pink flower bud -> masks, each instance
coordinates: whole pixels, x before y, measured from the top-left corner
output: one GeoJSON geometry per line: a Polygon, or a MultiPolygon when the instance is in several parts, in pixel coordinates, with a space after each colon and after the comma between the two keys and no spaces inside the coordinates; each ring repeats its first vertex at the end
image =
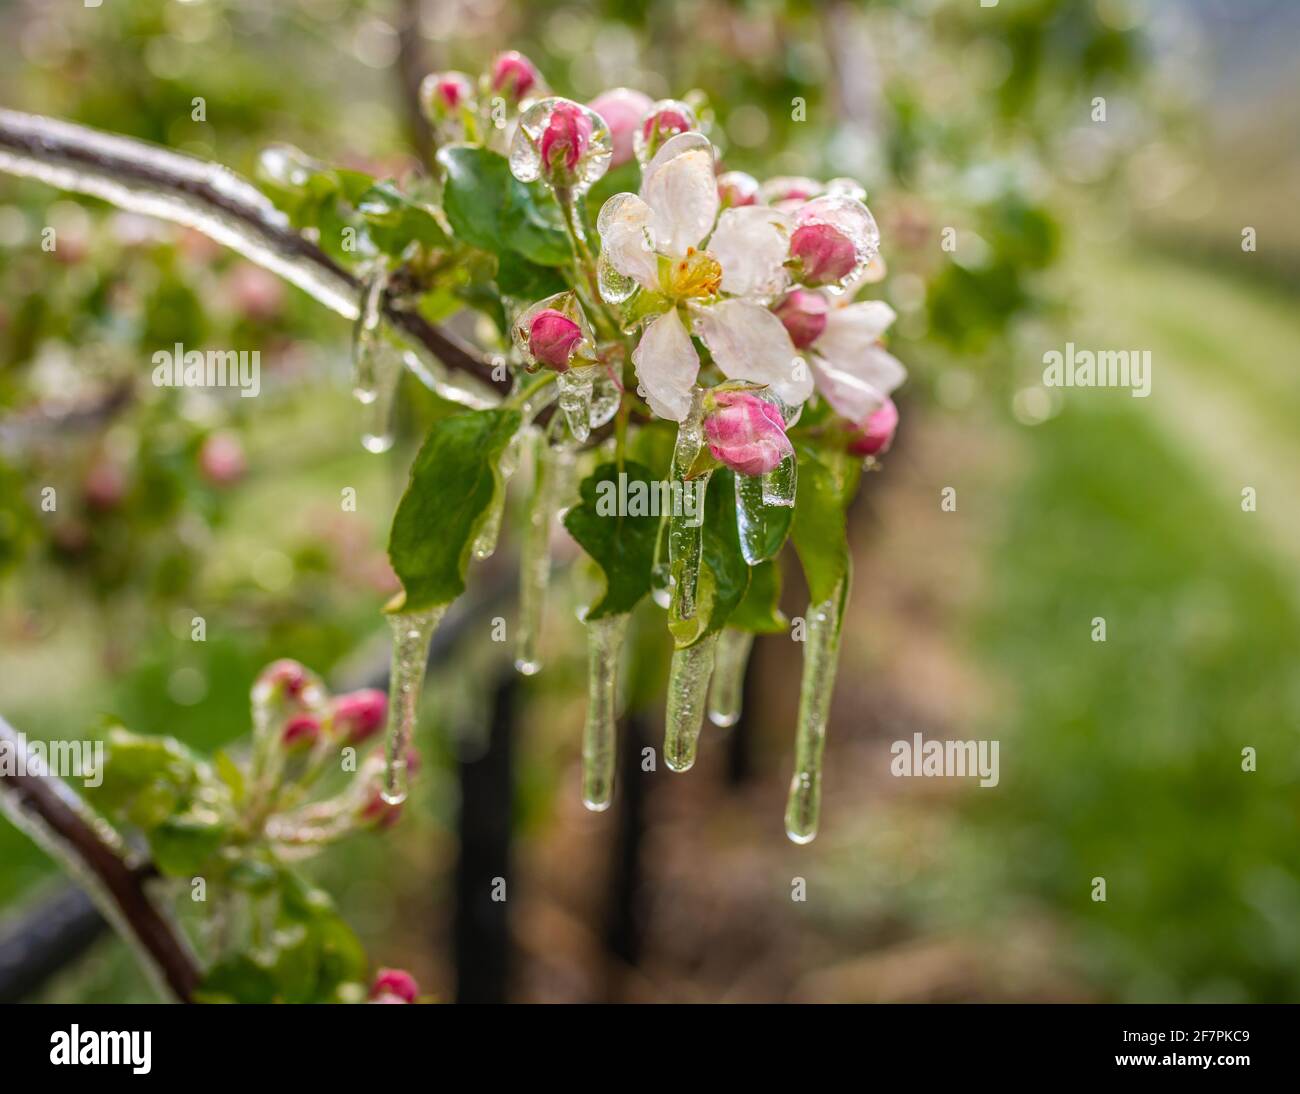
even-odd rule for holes
{"type": "Polygon", "coordinates": [[[118,507],[126,494],[127,480],[125,472],[120,464],[110,459],[101,458],[88,469],[83,485],[84,499],[90,508],[102,512],[110,511],[118,507]]]}
{"type": "Polygon", "coordinates": [[[364,689],[337,697],[334,702],[333,713],[333,725],[336,734],[350,744],[358,744],[372,737],[384,724],[387,710],[387,698],[383,692],[375,689],[364,689]]]}
{"type": "Polygon", "coordinates": [[[444,114],[455,112],[472,97],[472,85],[467,77],[457,71],[428,76],[422,89],[427,106],[434,114],[444,114]]]}
{"type": "Polygon", "coordinates": [[[494,61],[491,72],[491,85],[493,90],[515,101],[523,99],[539,83],[539,74],[530,60],[517,51],[508,51],[499,55],[494,61]]]}
{"type": "Polygon", "coordinates": [[[751,175],[740,171],[728,171],[718,176],[717,181],[719,197],[723,207],[739,207],[759,204],[759,184],[751,175]]]}
{"type": "Polygon", "coordinates": [[[642,124],[642,137],[649,144],[657,139],[660,144],[675,135],[690,131],[695,127],[693,119],[687,117],[683,111],[669,107],[656,111],[646,118],[642,124]]]}
{"type": "Polygon", "coordinates": [[[753,476],[760,475],[777,467],[785,457],[793,454],[793,446],[785,434],[782,416],[777,408],[749,391],[724,390],[711,397],[712,407],[704,422],[704,430],[711,455],[738,473],[753,476]]]}
{"type": "Polygon", "coordinates": [[[292,749],[304,748],[313,744],[319,739],[321,727],[319,719],[309,713],[301,712],[290,717],[286,722],[281,735],[281,741],[285,748],[292,749]]]}
{"type": "Polygon", "coordinates": [[[610,166],[615,167],[632,159],[634,152],[633,145],[634,135],[641,120],[653,105],[652,100],[642,92],[626,88],[617,88],[605,92],[589,103],[589,107],[604,119],[610,130],[613,152],[610,166]]]}
{"type": "Polygon", "coordinates": [[[810,223],[797,228],[791,236],[790,254],[801,263],[802,278],[805,283],[814,285],[833,284],[841,281],[855,269],[858,263],[858,254],[853,242],[839,230],[826,223],[810,223]]]}
{"type": "Polygon", "coordinates": [[[807,349],[821,336],[827,324],[829,304],[825,296],[819,293],[796,289],[787,295],[773,310],[788,332],[795,347],[799,349],[807,349]]]}
{"type": "Polygon", "coordinates": [[[357,815],[362,823],[381,830],[385,830],[393,826],[400,818],[403,807],[401,803],[390,803],[383,798],[380,785],[377,781],[369,790],[362,806],[357,815]]]}
{"type": "Polygon", "coordinates": [[[849,446],[849,452],[864,457],[883,453],[888,450],[892,443],[899,420],[898,410],[892,400],[887,397],[883,405],[866,418],[864,422],[855,427],[851,426],[854,436],[849,446]]]}
{"type": "Polygon", "coordinates": [[[384,968],[379,968],[370,990],[370,1001],[377,1003],[414,1003],[419,993],[418,984],[412,975],[404,970],[384,968]]]}
{"type": "Polygon", "coordinates": [[[308,672],[303,665],[293,659],[280,659],[267,666],[258,677],[258,686],[279,694],[294,697],[301,694],[309,679],[308,672]]]}
{"type": "Polygon", "coordinates": [[[199,469],[204,478],[215,486],[228,486],[239,480],[246,471],[247,467],[242,445],[238,436],[228,432],[216,432],[206,438],[199,452],[199,469]]]}
{"type": "Polygon", "coordinates": [[[543,171],[550,175],[571,176],[590,145],[593,128],[590,117],[576,104],[561,101],[554,108],[540,139],[539,148],[543,171]]]}
{"type": "Polygon", "coordinates": [[[576,322],[558,310],[549,308],[543,310],[532,318],[528,338],[528,348],[531,355],[540,363],[557,371],[567,371],[572,354],[582,339],[582,330],[576,322]]]}

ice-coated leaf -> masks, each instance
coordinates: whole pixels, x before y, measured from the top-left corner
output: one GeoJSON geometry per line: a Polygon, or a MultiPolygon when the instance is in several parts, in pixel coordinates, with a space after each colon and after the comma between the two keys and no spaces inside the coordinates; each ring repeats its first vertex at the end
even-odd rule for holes
{"type": "Polygon", "coordinates": [[[751,568],[749,586],[745,596],[728,622],[728,626],[754,633],[785,633],[789,622],[780,610],[781,584],[781,571],[775,561],[767,561],[751,568]]]}
{"type": "Polygon", "coordinates": [[[659,518],[650,514],[650,504],[641,505],[635,500],[641,496],[648,502],[659,485],[649,470],[640,464],[628,460],[621,469],[625,479],[620,482],[620,471],[616,463],[602,464],[580,484],[581,502],[568,511],[564,519],[565,527],[604,573],[605,592],[589,609],[584,617],[589,621],[630,611],[650,591],[651,573],[659,518]]]}
{"type": "Polygon", "coordinates": [[[799,486],[796,498],[791,536],[809,587],[811,600],[816,604],[830,599],[847,571],[849,557],[846,530],[846,508],[852,498],[860,468],[858,461],[840,461],[842,466],[836,467],[809,446],[798,443],[799,486]]]}
{"type": "Polygon", "coordinates": [[[390,561],[403,586],[404,600],[396,607],[405,612],[417,612],[451,602],[464,591],[464,581],[475,540],[503,483],[498,464],[503,452],[521,425],[521,413],[515,409],[499,408],[452,415],[435,422],[411,468],[408,484],[394,516],[388,547],[390,561]]]}

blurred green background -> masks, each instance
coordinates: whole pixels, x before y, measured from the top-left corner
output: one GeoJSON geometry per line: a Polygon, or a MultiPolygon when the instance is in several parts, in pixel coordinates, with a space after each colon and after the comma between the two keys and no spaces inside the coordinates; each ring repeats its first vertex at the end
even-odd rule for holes
{"type": "MultiPolygon", "coordinates": [[[[831,725],[822,835],[799,849],[780,831],[799,677],[784,636],[759,641],[741,735],[707,728],[697,769],[642,780],[642,827],[629,836],[624,792],[611,814],[586,815],[576,792],[583,664],[573,582],[553,591],[546,672],[522,685],[515,743],[508,997],[519,1000],[965,1000],[1300,1001],[1300,429],[1300,257],[1297,40],[1300,9],[1282,0],[1005,0],[989,9],[972,0],[602,4],[419,0],[119,0],[94,9],[29,1],[0,5],[0,101],[213,157],[248,175],[260,147],[288,140],[321,159],[403,176],[417,167],[409,83],[431,67],[477,72],[499,48],[528,53],[558,92],[582,99],[621,83],[658,95],[705,91],[725,164],[754,173],[858,177],[882,226],[887,296],[901,315],[890,348],[910,366],[899,442],[854,509],[856,577],[831,725]],[[1152,352],[1152,394],[1042,387],[1042,353],[1065,345],[1152,352]],[[890,744],[914,735],[1000,741],[1000,784],[890,776],[890,744]]],[[[289,655],[340,681],[383,661],[384,540],[429,397],[407,378],[398,448],[381,458],[362,451],[348,391],[347,325],[292,289],[191,235],[0,175],[0,713],[33,738],[95,733],[105,716],[209,750],[248,732],[247,686],[266,660],[289,655]],[[143,380],[152,349],[175,342],[261,348],[264,396],[250,401],[157,391],[143,380]],[[214,482],[201,453],[214,432],[239,442],[248,468],[238,483],[214,482]],[[46,483],[76,500],[55,523],[35,507],[46,483]],[[76,427],[50,426],[51,416],[107,405],[76,427]],[[59,228],[57,259],[39,246],[45,225],[59,228]],[[340,487],[357,488],[358,512],[339,512],[340,487]],[[207,619],[207,642],[189,641],[193,615],[207,619]]],[[[429,684],[417,798],[398,828],[342,846],[311,866],[380,963],[411,968],[430,994],[452,998],[460,759],[474,754],[502,657],[483,624],[429,684]]],[[[38,999],[147,999],[151,994],[120,944],[108,937],[40,990],[38,999]]],[[[0,825],[0,915],[16,915],[56,884],[52,864],[9,825],[0,825]]],[[[509,569],[509,543],[471,582],[486,591],[509,569]]],[[[792,572],[786,612],[804,610],[792,572]]]]}

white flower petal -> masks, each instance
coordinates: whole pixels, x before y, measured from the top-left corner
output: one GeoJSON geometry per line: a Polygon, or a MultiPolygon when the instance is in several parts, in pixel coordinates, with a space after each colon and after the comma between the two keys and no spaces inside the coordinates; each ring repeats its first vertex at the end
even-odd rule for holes
{"type": "Polygon", "coordinates": [[[633,193],[620,193],[612,196],[604,203],[598,216],[597,229],[602,241],[602,255],[619,273],[632,278],[645,287],[652,289],[657,288],[657,261],[647,233],[653,215],[649,206],[633,193]]]}
{"type": "Polygon", "coordinates": [[[675,308],[652,321],[645,329],[632,357],[639,383],[644,390],[650,407],[658,417],[681,422],[687,415],[691,405],[691,394],[699,369],[699,357],[677,312],[675,308]]]}
{"type": "Polygon", "coordinates": [[[827,314],[827,323],[815,346],[818,353],[839,365],[846,361],[850,362],[875,344],[896,318],[896,313],[885,301],[871,300],[830,309],[827,314]]]}
{"type": "Polygon", "coordinates": [[[906,378],[906,369],[899,361],[878,345],[872,345],[855,358],[833,361],[814,353],[811,359],[818,389],[836,412],[852,422],[860,424],[883,405],[886,399],[906,378]]]}
{"type": "Polygon", "coordinates": [[[773,296],[783,292],[790,282],[789,273],[784,266],[789,250],[791,218],[778,209],[755,205],[729,209],[723,212],[707,247],[721,265],[723,272],[721,287],[725,293],[740,296],[773,296]]]}
{"type": "Polygon", "coordinates": [[[640,194],[653,212],[651,229],[654,246],[659,253],[674,257],[684,255],[688,248],[697,246],[713,228],[720,204],[714,172],[714,149],[708,139],[699,132],[685,132],[669,138],[644,171],[640,194]]]}
{"type": "Polygon", "coordinates": [[[733,299],[706,306],[697,306],[693,311],[694,329],[709,349],[719,368],[728,379],[741,380],[767,385],[789,406],[796,406],[807,400],[813,389],[813,378],[807,364],[794,347],[781,321],[769,309],[750,301],[733,299]]]}

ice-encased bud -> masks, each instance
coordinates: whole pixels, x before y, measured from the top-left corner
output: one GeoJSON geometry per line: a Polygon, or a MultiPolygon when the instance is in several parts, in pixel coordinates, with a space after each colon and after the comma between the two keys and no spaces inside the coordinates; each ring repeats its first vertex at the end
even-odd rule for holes
{"type": "Polygon", "coordinates": [[[699,121],[693,109],[681,100],[665,99],[652,104],[635,131],[633,146],[638,161],[644,168],[667,141],[678,134],[699,129],[699,121]]]}
{"type": "Polygon", "coordinates": [[[710,392],[705,402],[704,434],[711,454],[726,466],[743,475],[758,476],[772,470],[793,453],[793,447],[785,433],[785,425],[779,409],[750,391],[732,389],[710,392]]]}
{"type": "Polygon", "coordinates": [[[533,104],[521,116],[511,144],[509,160],[511,171],[519,181],[530,182],[541,178],[554,188],[566,190],[573,194],[582,194],[604,175],[612,159],[612,146],[609,127],[600,115],[580,104],[558,97],[551,97],[533,104]]]}
{"type": "Polygon", "coordinates": [[[892,399],[886,398],[884,404],[870,415],[861,423],[852,428],[853,435],[849,445],[849,450],[852,454],[865,457],[878,455],[887,451],[892,443],[899,420],[899,414],[892,399]]]}
{"type": "Polygon", "coordinates": [[[572,292],[563,292],[537,302],[521,313],[512,326],[512,338],[531,372],[541,367],[564,373],[569,367],[592,362],[595,356],[594,336],[579,303],[572,292]]]}
{"type": "Polygon", "coordinates": [[[753,176],[743,171],[728,171],[719,175],[717,179],[719,198],[723,209],[747,206],[758,204],[760,200],[759,184],[753,176]]]}
{"type": "Polygon", "coordinates": [[[474,95],[473,84],[468,76],[460,72],[451,71],[443,73],[431,73],[424,78],[420,86],[420,103],[425,114],[431,121],[439,122],[449,117],[454,117],[463,108],[472,108],[474,95]]]}
{"type": "Polygon", "coordinates": [[[805,285],[829,287],[833,291],[840,291],[859,274],[877,253],[879,246],[879,232],[874,218],[862,202],[841,194],[829,194],[804,203],[794,211],[796,227],[791,236],[790,251],[799,278],[805,285]]]}

